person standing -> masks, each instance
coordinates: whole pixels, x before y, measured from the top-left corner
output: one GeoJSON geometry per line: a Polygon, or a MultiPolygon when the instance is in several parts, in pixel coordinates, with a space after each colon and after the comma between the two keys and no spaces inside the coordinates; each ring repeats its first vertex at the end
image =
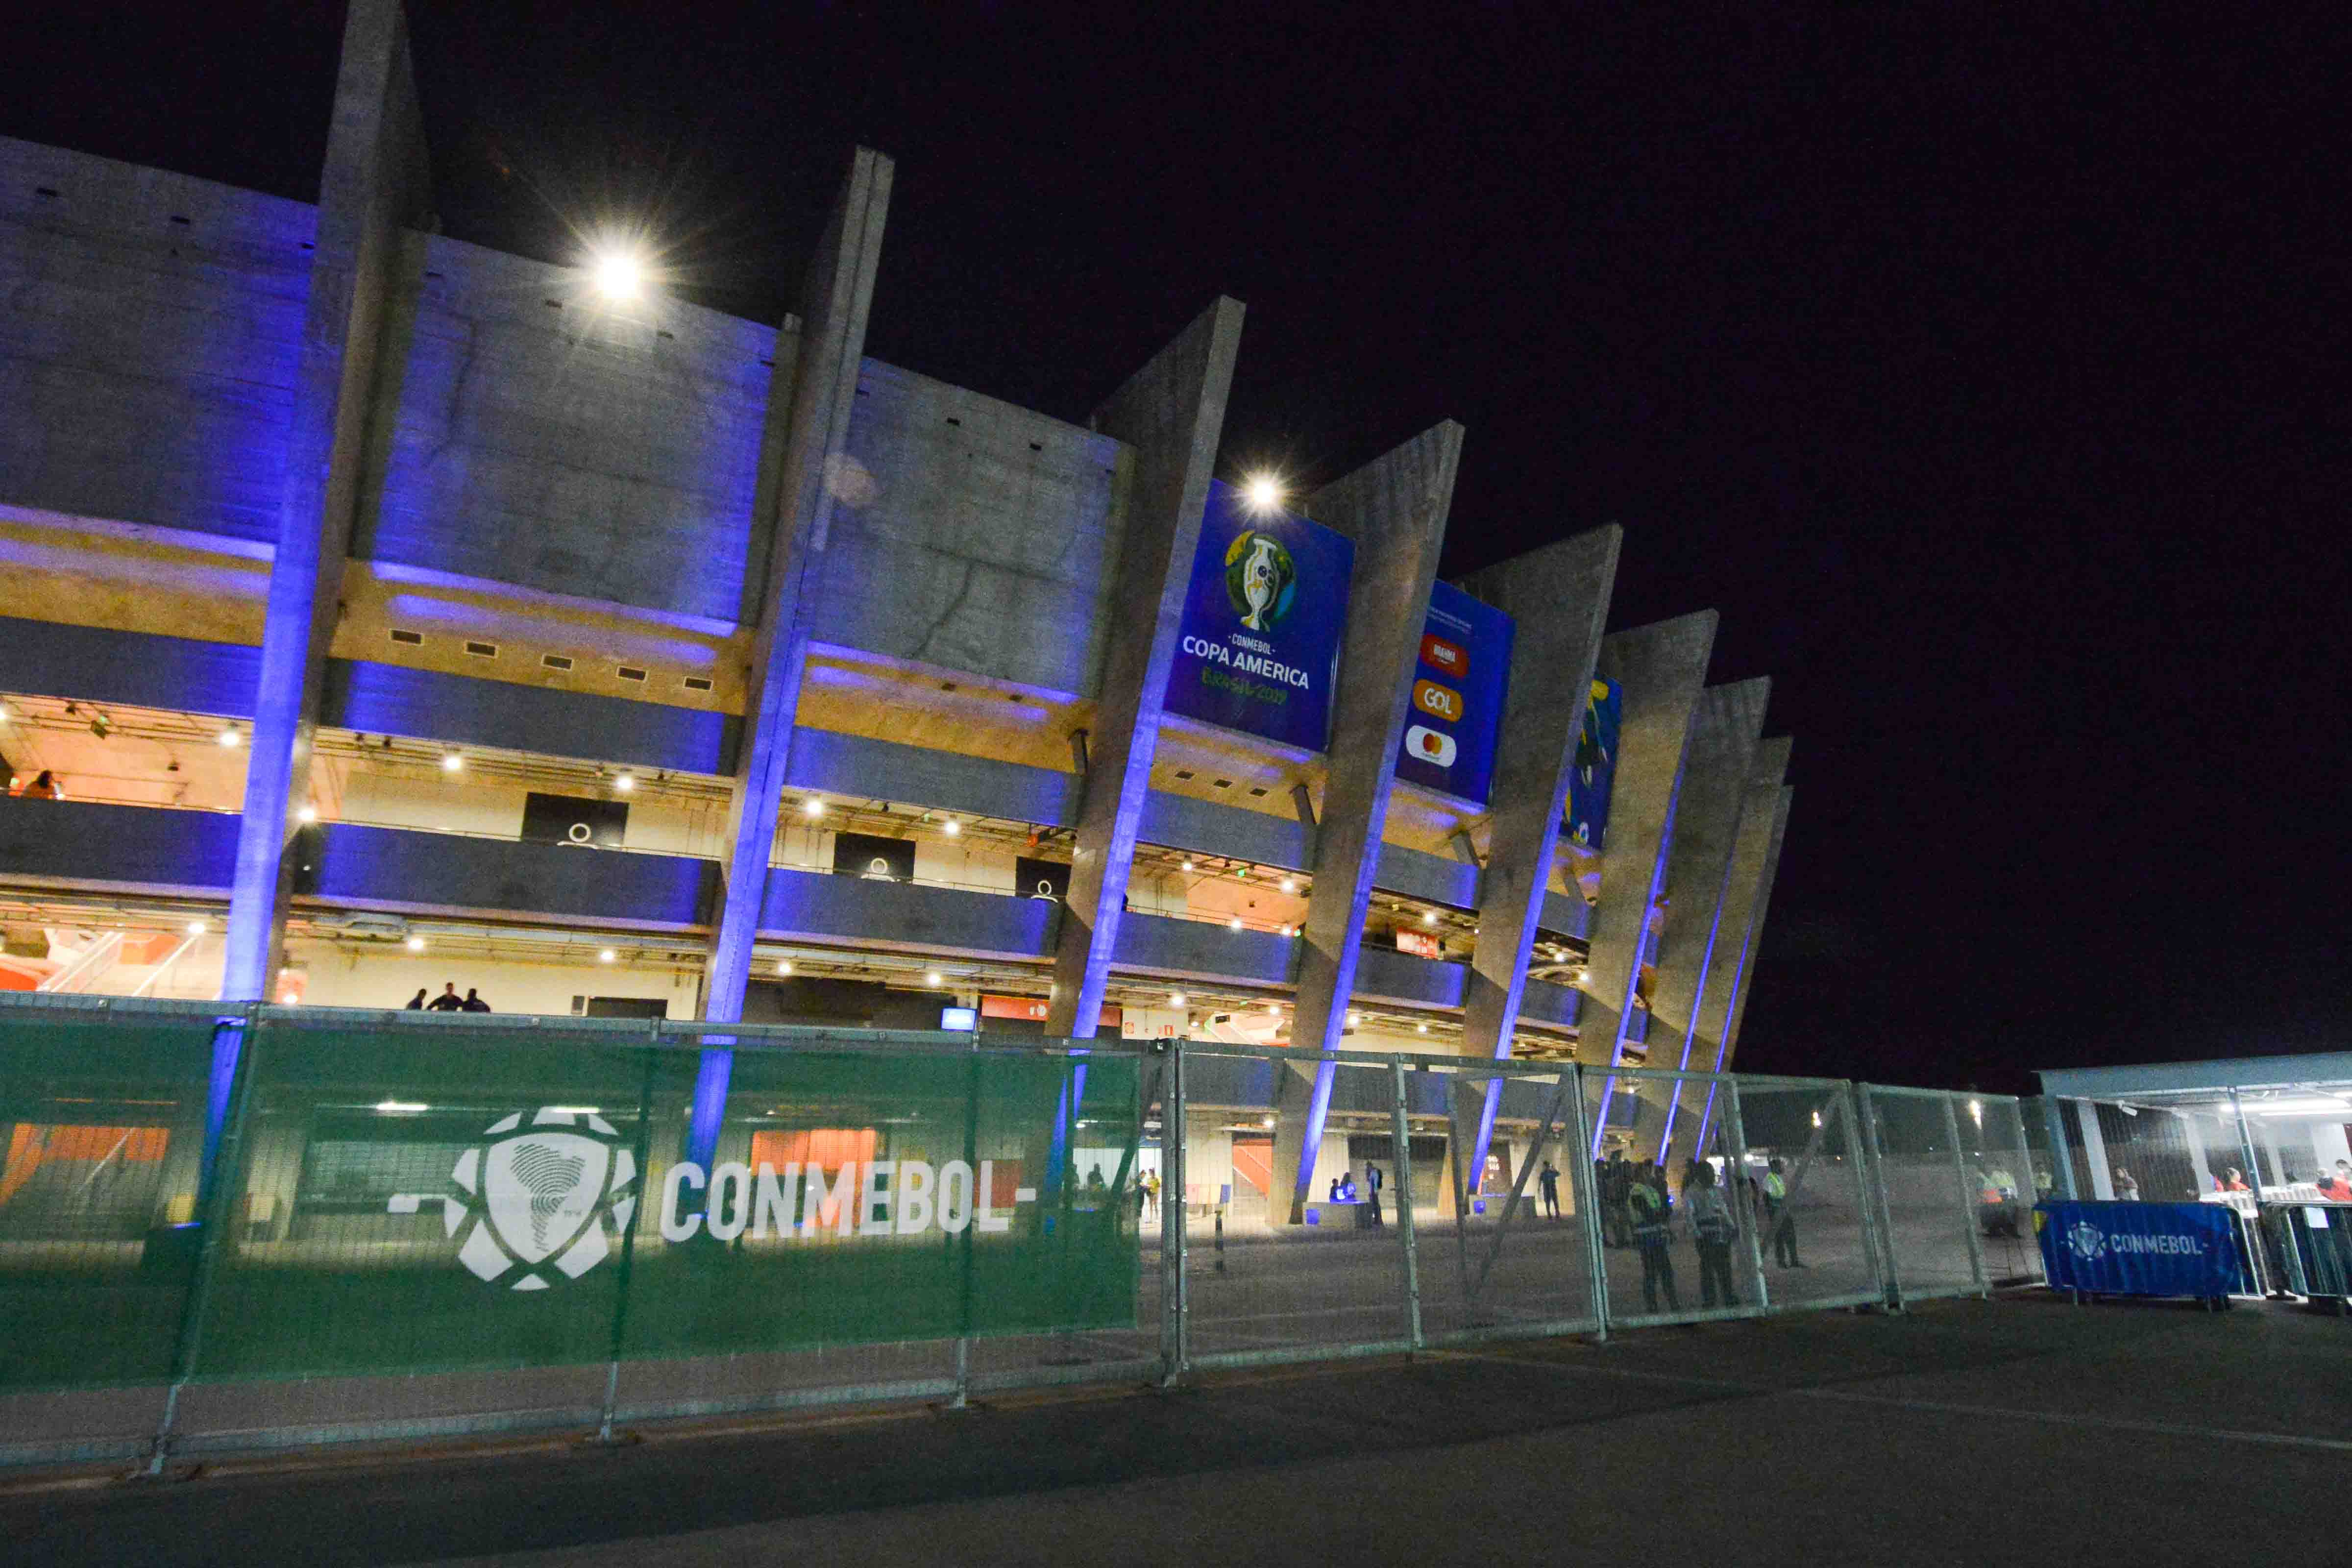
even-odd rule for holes
{"type": "Polygon", "coordinates": [[[2125,1167],[2117,1166],[2114,1169],[2114,1186],[2116,1201],[2137,1202],[2140,1197],[2140,1189],[2136,1178],[2125,1167]]]}
{"type": "Polygon", "coordinates": [[[446,1013],[463,1012],[465,1006],[464,1000],[457,995],[454,982],[445,983],[445,992],[435,998],[426,1005],[426,1010],[446,1013]]]}
{"type": "Polygon", "coordinates": [[[416,994],[405,1005],[404,1010],[422,1010],[425,1007],[428,992],[427,988],[420,987],[416,994]]]}
{"type": "Polygon", "coordinates": [[[1789,1208],[1783,1161],[1775,1157],[1769,1162],[1762,1186],[1766,1217],[1772,1226],[1775,1263],[1781,1268],[1806,1268],[1800,1258],[1792,1212],[1789,1208]]]}
{"type": "Polygon", "coordinates": [[[1741,1304],[1732,1284],[1729,1263],[1731,1244],[1738,1234],[1736,1217],[1711,1166],[1701,1163],[1692,1170],[1684,1202],[1689,1218],[1701,1268],[1702,1309],[1741,1304]]]}
{"type": "Polygon", "coordinates": [[[1604,1237],[1606,1245],[1621,1248],[1632,1244],[1632,1215],[1631,1200],[1634,1172],[1621,1149],[1612,1152],[1608,1161],[1601,1185],[1605,1222],[1604,1237]]]}
{"type": "Polygon", "coordinates": [[[1643,1268],[1642,1289],[1645,1310],[1654,1314],[1659,1311],[1659,1296],[1664,1293],[1665,1310],[1678,1312],[1680,1309],[1672,1259],[1668,1248],[1670,1237],[1670,1206],[1662,1187],[1646,1179],[1646,1170],[1630,1173],[1627,1201],[1632,1242],[1639,1250],[1643,1268]]]}
{"type": "Polygon", "coordinates": [[[489,1005],[479,997],[478,988],[469,987],[461,1005],[461,1010],[467,1013],[490,1013],[492,1009],[489,1005]]]}
{"type": "Polygon", "coordinates": [[[1370,1207],[1370,1223],[1372,1227],[1379,1228],[1384,1226],[1381,1194],[1385,1180],[1384,1173],[1377,1164],[1367,1163],[1365,1188],[1370,1207]]]}
{"type": "Polygon", "coordinates": [[[1557,1219],[1561,1216],[1559,1197],[1559,1171],[1547,1159],[1540,1170],[1538,1177],[1543,1209],[1546,1216],[1557,1219]]]}

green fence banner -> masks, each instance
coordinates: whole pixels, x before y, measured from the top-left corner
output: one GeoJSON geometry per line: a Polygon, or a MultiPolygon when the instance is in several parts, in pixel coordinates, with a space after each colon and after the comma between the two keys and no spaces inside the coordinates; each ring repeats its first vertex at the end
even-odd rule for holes
{"type": "Polygon", "coordinates": [[[219,1231],[200,1270],[196,1209],[212,1026],[195,1016],[152,1027],[73,1024],[0,1029],[0,1390],[165,1381],[181,1365],[195,1380],[277,1379],[565,1365],[624,1358],[682,1358],[1137,1326],[1140,1250],[1136,1152],[1143,1111],[1135,1057],[1060,1049],[740,1042],[709,1169],[685,1160],[698,1056],[693,1036],[675,1044],[595,1027],[458,1028],[269,1016],[246,1029],[236,1112],[220,1148],[221,1193],[205,1203],[219,1231]]]}

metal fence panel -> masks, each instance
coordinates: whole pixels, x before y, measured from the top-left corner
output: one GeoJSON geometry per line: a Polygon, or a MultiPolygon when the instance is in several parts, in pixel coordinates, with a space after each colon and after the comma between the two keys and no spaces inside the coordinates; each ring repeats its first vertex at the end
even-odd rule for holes
{"type": "MultiPolygon", "coordinates": [[[[1185,1163],[1188,1235],[1184,1284],[1191,1362],[1209,1365],[1409,1347],[1412,1331],[1399,1203],[1435,1209],[1433,1177],[1443,1173],[1443,1155],[1414,1128],[1408,1173],[1398,1171],[1393,1130],[1398,1093],[1392,1068],[1385,1062],[1329,1063],[1328,1110],[1312,1161],[1306,1202],[1293,1216],[1300,1146],[1316,1086],[1318,1061],[1221,1046],[1185,1047],[1186,1063],[1271,1060],[1268,1109],[1213,1105],[1188,1091],[1185,1163]],[[1358,1202],[1335,1201],[1331,1191],[1344,1173],[1357,1184],[1358,1202]],[[1381,1171],[1381,1199],[1371,1200],[1370,1166],[1381,1171]]],[[[1204,1083],[1255,1077],[1219,1066],[1202,1074],[1204,1083]]]]}
{"type": "Polygon", "coordinates": [[[2033,1223],[2032,1207],[2037,1199],[2033,1161],[2019,1100],[2007,1096],[1970,1095],[1956,1102],[1959,1129],[1970,1159],[1979,1248],[1990,1284],[2013,1284],[2039,1281],[2043,1274],[2033,1223]]]}
{"type": "Polygon", "coordinates": [[[1760,1238],[1772,1304],[1777,1308],[1862,1303],[1883,1296],[1850,1093],[1843,1081],[1739,1078],[1733,1085],[1752,1164],[1761,1161],[1760,1238]]]}
{"type": "Polygon", "coordinates": [[[1517,1069],[1464,1061],[1428,1069],[1446,1089],[1449,1152],[1477,1149],[1482,1125],[1487,1128],[1488,1158],[1473,1185],[1465,1162],[1449,1158],[1440,1205],[1426,1219],[1416,1215],[1420,1294],[1423,1331],[1432,1341],[1580,1331],[1599,1327],[1585,1222],[1572,1173],[1581,1159],[1580,1090],[1572,1068],[1517,1069]]]}
{"type": "Polygon", "coordinates": [[[1863,1112],[1874,1136],[1874,1172],[1893,1289],[1903,1299],[1975,1293],[1986,1288],[1976,1224],[1977,1192],[1962,1150],[1952,1094],[1862,1085],[1863,1112]]]}
{"type": "Polygon", "coordinates": [[[1599,1129],[1597,1186],[1601,1194],[1607,1314],[1612,1326],[1758,1315],[1767,1310],[1768,1295],[1760,1263],[1761,1168],[1751,1164],[1739,1135],[1739,1123],[1722,1075],[1622,1068],[1580,1074],[1591,1126],[1599,1129]],[[1603,1121],[1603,1093],[1612,1101],[1603,1121]]]}

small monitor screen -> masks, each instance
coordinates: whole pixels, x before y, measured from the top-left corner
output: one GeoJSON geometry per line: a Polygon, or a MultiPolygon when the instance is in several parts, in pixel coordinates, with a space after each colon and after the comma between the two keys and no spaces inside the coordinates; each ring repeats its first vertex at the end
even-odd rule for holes
{"type": "Polygon", "coordinates": [[[948,1031],[967,1032],[978,1029],[978,1010],[972,1007],[960,1006],[947,1006],[942,1009],[940,1028],[948,1031]]]}

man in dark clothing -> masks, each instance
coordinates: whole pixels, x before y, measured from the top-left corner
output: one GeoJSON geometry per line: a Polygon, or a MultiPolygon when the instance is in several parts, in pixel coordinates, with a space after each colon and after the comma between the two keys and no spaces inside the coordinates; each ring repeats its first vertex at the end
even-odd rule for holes
{"type": "Polygon", "coordinates": [[[1559,1172],[1548,1159],[1541,1168],[1538,1177],[1542,1203],[1545,1214],[1549,1217],[1559,1218],[1561,1213],[1559,1199],[1559,1172]]]}
{"type": "Polygon", "coordinates": [[[1639,1249],[1643,1268],[1642,1290],[1646,1312],[1659,1312],[1659,1296],[1663,1289],[1666,1311],[1680,1311],[1672,1258],[1668,1249],[1670,1236],[1670,1205],[1662,1184],[1653,1184],[1642,1172],[1634,1172],[1627,1188],[1633,1242],[1639,1249]]]}
{"type": "Polygon", "coordinates": [[[447,1013],[464,1011],[465,1002],[457,994],[454,983],[445,983],[445,992],[427,1004],[427,1010],[447,1013]]]}
{"type": "Polygon", "coordinates": [[[1382,1172],[1377,1164],[1368,1163],[1366,1171],[1366,1184],[1367,1200],[1370,1205],[1370,1223],[1372,1227],[1381,1227],[1384,1224],[1381,1202],[1381,1193],[1385,1179],[1382,1172]]]}
{"type": "Polygon", "coordinates": [[[468,1013],[488,1013],[492,1011],[489,1005],[479,997],[478,988],[470,987],[462,1004],[462,1010],[468,1013]]]}
{"type": "Polygon", "coordinates": [[[404,1010],[423,1010],[425,1006],[428,990],[421,986],[417,993],[405,1005],[404,1010]]]}
{"type": "Polygon", "coordinates": [[[1632,1244],[1631,1189],[1634,1180],[1634,1172],[1621,1150],[1612,1152],[1604,1170],[1601,1186],[1604,1217],[1607,1222],[1604,1238],[1608,1246],[1622,1247],[1632,1244]]]}

